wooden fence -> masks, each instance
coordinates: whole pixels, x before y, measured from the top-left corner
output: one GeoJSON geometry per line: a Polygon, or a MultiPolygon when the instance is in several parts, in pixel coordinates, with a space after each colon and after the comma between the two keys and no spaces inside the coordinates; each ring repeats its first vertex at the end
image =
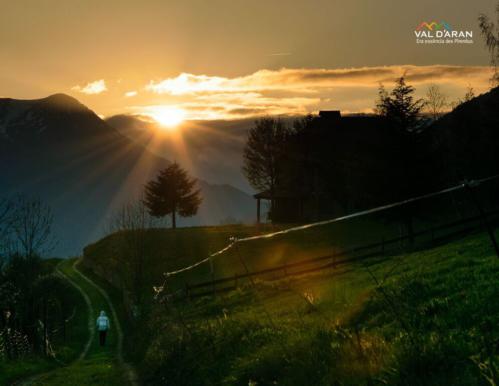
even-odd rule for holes
{"type": "MultiPolygon", "coordinates": [[[[443,243],[476,230],[488,223],[496,225],[499,221],[499,209],[477,216],[471,217],[429,228],[425,230],[415,232],[411,235],[406,235],[360,246],[339,250],[329,255],[306,259],[297,262],[289,263],[257,271],[253,271],[194,284],[185,283],[185,296],[191,298],[211,295],[236,289],[241,280],[272,274],[280,273],[279,277],[272,279],[274,280],[286,277],[306,274],[332,268],[370,258],[389,254],[389,248],[406,241],[426,236],[429,238],[419,246],[435,245],[443,243]]],[[[392,249],[392,253],[400,253],[400,250],[392,249]]]]}

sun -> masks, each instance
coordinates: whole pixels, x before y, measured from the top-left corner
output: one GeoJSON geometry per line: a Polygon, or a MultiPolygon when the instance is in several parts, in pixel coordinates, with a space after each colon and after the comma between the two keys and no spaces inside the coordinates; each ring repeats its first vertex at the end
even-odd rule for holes
{"type": "Polygon", "coordinates": [[[154,111],[150,112],[150,116],[163,127],[169,129],[173,129],[175,128],[184,121],[186,114],[184,110],[176,107],[166,106],[160,106],[156,108],[155,107],[154,111]]]}

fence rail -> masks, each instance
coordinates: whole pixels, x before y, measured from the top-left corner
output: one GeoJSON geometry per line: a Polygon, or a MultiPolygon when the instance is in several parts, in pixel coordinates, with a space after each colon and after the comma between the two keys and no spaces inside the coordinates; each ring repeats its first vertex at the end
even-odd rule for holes
{"type": "Polygon", "coordinates": [[[279,277],[296,276],[337,267],[345,264],[367,259],[373,257],[385,255],[389,246],[426,235],[430,236],[429,244],[434,245],[447,241],[460,235],[465,235],[485,225],[484,221],[495,224],[499,222],[499,210],[495,210],[483,214],[436,226],[431,227],[427,229],[415,232],[411,235],[406,235],[390,239],[337,251],[328,255],[306,259],[265,269],[211,280],[194,284],[185,283],[185,295],[190,298],[205,296],[228,291],[236,289],[239,280],[280,272],[285,274],[279,277]],[[436,237],[437,232],[466,225],[466,227],[436,237]],[[232,285],[219,288],[216,287],[226,283],[233,283],[232,285]],[[309,266],[322,262],[327,262],[318,266],[309,266]],[[201,291],[195,291],[203,288],[208,288],[211,290],[201,291]],[[361,252],[365,252],[359,255],[354,255],[361,252]],[[296,270],[298,267],[303,269],[296,270]]]}

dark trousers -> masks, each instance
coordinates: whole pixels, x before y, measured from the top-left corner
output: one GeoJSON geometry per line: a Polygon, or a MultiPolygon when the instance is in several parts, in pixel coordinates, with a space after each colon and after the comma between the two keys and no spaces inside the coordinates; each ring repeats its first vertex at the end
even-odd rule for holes
{"type": "Polygon", "coordinates": [[[106,341],[106,339],[107,331],[99,331],[100,346],[104,346],[106,341]]]}

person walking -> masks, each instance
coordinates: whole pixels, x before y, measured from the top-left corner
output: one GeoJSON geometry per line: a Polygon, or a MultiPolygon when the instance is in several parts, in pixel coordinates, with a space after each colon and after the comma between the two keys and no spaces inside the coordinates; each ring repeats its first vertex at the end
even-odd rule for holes
{"type": "Polygon", "coordinates": [[[97,319],[96,323],[97,329],[99,332],[100,346],[105,346],[106,339],[107,333],[110,327],[110,323],[109,319],[104,311],[100,311],[100,315],[97,319]]]}

